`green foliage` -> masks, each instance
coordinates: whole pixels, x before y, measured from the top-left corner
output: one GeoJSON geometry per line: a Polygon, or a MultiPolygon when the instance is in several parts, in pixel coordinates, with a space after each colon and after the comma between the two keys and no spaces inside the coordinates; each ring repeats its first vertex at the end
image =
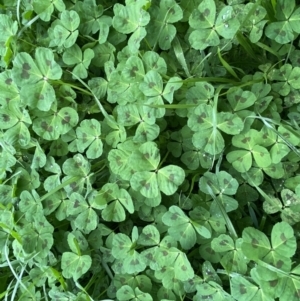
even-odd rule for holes
{"type": "Polygon", "coordinates": [[[300,221],[300,179],[299,172],[300,150],[300,62],[299,58],[300,6],[296,0],[249,1],[241,0],[140,0],[110,1],[82,0],[71,1],[53,0],[14,1],[5,0],[0,3],[0,264],[0,300],[85,300],[106,301],[119,300],[180,301],[187,300],[298,301],[300,297],[299,225],[300,221]]]}

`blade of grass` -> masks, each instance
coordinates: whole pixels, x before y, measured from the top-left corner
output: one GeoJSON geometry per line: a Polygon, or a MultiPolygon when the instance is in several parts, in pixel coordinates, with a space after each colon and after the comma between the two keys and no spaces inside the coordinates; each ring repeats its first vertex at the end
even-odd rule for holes
{"type": "Polygon", "coordinates": [[[40,198],[40,201],[42,201],[49,197],[53,194],[59,190],[72,183],[72,182],[76,182],[82,177],[76,176],[75,177],[71,177],[71,178],[65,181],[61,184],[56,187],[52,190],[47,193],[40,198]]]}
{"type": "Polygon", "coordinates": [[[179,39],[176,37],[175,37],[172,43],[174,52],[177,59],[180,64],[185,72],[187,76],[187,77],[191,77],[191,75],[188,68],[183,52],[179,39]]]}
{"type": "Polygon", "coordinates": [[[169,104],[161,105],[147,104],[143,104],[143,106],[147,106],[153,108],[158,108],[175,109],[183,109],[195,107],[199,106],[196,104],[169,104]]]}
{"type": "Polygon", "coordinates": [[[238,236],[232,223],[223,205],[216,196],[213,192],[212,188],[207,184],[207,188],[210,195],[216,202],[223,217],[227,226],[228,230],[232,237],[236,240],[238,237],[238,236]]]}
{"type": "Polygon", "coordinates": [[[233,69],[226,61],[222,56],[221,53],[220,48],[218,48],[218,56],[223,66],[227,71],[229,73],[239,81],[240,80],[238,76],[233,69]]]}
{"type": "Polygon", "coordinates": [[[227,78],[211,77],[203,77],[199,78],[191,78],[179,81],[177,81],[175,82],[186,83],[204,82],[208,82],[225,83],[236,84],[240,84],[240,81],[237,82],[237,81],[227,78]]]}
{"type": "Polygon", "coordinates": [[[239,31],[238,31],[236,35],[237,40],[247,53],[248,55],[257,61],[258,61],[258,57],[254,52],[251,45],[246,37],[239,31]]]}
{"type": "Polygon", "coordinates": [[[277,57],[278,61],[280,61],[280,57],[279,54],[270,47],[260,42],[256,42],[256,45],[268,52],[272,54],[277,57]]]}
{"type": "Polygon", "coordinates": [[[70,71],[69,72],[87,89],[88,89],[93,96],[101,112],[105,118],[113,124],[115,124],[118,128],[118,125],[116,121],[108,114],[95,94],[86,83],[81,80],[77,75],[70,71]]]}

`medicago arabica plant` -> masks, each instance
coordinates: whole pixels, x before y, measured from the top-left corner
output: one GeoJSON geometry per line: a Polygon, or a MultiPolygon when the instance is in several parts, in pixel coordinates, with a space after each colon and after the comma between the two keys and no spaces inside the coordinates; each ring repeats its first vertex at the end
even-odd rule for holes
{"type": "Polygon", "coordinates": [[[134,0],[112,1],[87,0],[2,0],[0,7],[0,300],[176,301],[199,300],[224,301],[296,301],[300,299],[300,261],[299,254],[300,192],[299,157],[300,135],[300,4],[294,0],[134,0]]]}

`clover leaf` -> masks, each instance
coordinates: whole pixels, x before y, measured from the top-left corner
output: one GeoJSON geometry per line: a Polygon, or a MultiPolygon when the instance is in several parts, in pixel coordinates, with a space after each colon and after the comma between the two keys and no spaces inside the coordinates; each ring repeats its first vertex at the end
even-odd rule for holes
{"type": "Polygon", "coordinates": [[[299,29],[300,15],[300,9],[298,8],[294,11],[295,5],[295,1],[293,0],[287,4],[284,0],[279,0],[276,7],[276,13],[277,21],[269,24],[266,28],[266,36],[272,39],[281,44],[287,43],[293,40],[295,33],[300,33],[299,29]]]}
{"type": "Polygon", "coordinates": [[[216,6],[215,1],[211,0],[203,0],[199,5],[197,9],[194,9],[189,19],[190,26],[194,29],[191,33],[189,37],[189,41],[193,48],[200,50],[203,50],[210,46],[216,46],[220,44],[219,35],[226,39],[232,39],[236,33],[239,28],[240,24],[237,18],[235,17],[232,6],[224,6],[221,10],[216,17],[216,6]]]}
{"type": "Polygon", "coordinates": [[[33,108],[37,108],[43,111],[48,111],[56,99],[54,89],[48,81],[51,80],[57,80],[61,78],[62,70],[60,66],[55,62],[53,54],[50,49],[40,47],[36,49],[35,56],[35,62],[28,53],[18,53],[13,62],[14,66],[12,70],[13,75],[13,79],[17,85],[21,87],[20,96],[23,103],[33,108]]]}
{"type": "Polygon", "coordinates": [[[36,134],[47,140],[54,140],[58,139],[60,135],[66,134],[70,130],[78,123],[79,118],[77,112],[73,108],[69,107],[65,107],[58,110],[54,108],[47,112],[39,113],[40,117],[36,118],[33,122],[33,129],[36,134]]]}
{"type": "Polygon", "coordinates": [[[87,70],[90,64],[92,59],[94,58],[94,54],[93,50],[88,48],[83,53],[77,44],[75,44],[69,48],[64,52],[63,57],[63,61],[68,65],[72,65],[70,66],[76,65],[72,71],[77,77],[82,78],[86,78],[87,76],[87,70]]]}
{"type": "Polygon", "coordinates": [[[254,93],[250,91],[244,91],[241,89],[232,89],[232,91],[229,90],[229,92],[227,95],[228,100],[234,112],[240,111],[253,105],[257,99],[254,93]]]}
{"type": "Polygon", "coordinates": [[[212,248],[215,252],[219,252],[223,253],[222,258],[220,262],[225,269],[229,272],[233,272],[232,271],[243,274],[247,272],[247,262],[244,258],[244,254],[241,249],[241,245],[243,241],[242,239],[238,239],[235,243],[231,237],[225,234],[222,234],[218,237],[213,239],[211,243],[212,248]]]}
{"type": "Polygon", "coordinates": [[[263,34],[263,31],[264,27],[268,22],[264,19],[267,13],[266,9],[262,6],[260,5],[256,5],[253,3],[247,3],[245,8],[248,12],[255,8],[255,13],[254,11],[253,18],[248,19],[245,25],[250,32],[249,38],[252,43],[255,43],[259,41],[263,34]]]}
{"type": "Polygon", "coordinates": [[[243,127],[243,122],[236,114],[232,114],[228,112],[223,112],[217,113],[211,105],[203,104],[198,105],[189,117],[187,125],[195,132],[193,135],[193,143],[195,147],[201,149],[209,154],[214,155],[221,153],[225,145],[224,139],[221,134],[219,130],[223,131],[227,134],[234,135],[239,134],[243,127]]]}
{"type": "Polygon", "coordinates": [[[52,27],[49,30],[49,34],[54,37],[50,42],[50,47],[56,46],[61,47],[69,48],[75,44],[77,38],[79,33],[78,29],[80,22],[80,18],[77,12],[73,10],[63,10],[60,16],[56,23],[52,23],[52,27]]]}
{"type": "Polygon", "coordinates": [[[69,279],[72,278],[76,281],[77,280],[84,274],[88,271],[91,266],[92,262],[91,257],[88,255],[81,255],[70,252],[64,252],[62,256],[61,266],[63,271],[62,272],[63,276],[69,279]]]}
{"type": "Polygon", "coordinates": [[[130,180],[130,183],[133,189],[141,192],[141,194],[148,198],[157,197],[160,193],[160,191],[168,195],[172,195],[182,183],[184,179],[184,173],[183,169],[177,166],[171,165],[166,166],[162,168],[158,168],[160,160],[160,156],[156,147],[155,143],[151,142],[147,142],[142,144],[138,152],[134,153],[131,158],[132,166],[136,168],[138,171],[134,173],[130,180]]]}
{"type": "Polygon", "coordinates": [[[180,6],[173,0],[164,0],[159,2],[159,7],[155,5],[151,5],[151,8],[149,9],[152,19],[150,24],[152,28],[152,30],[148,33],[147,37],[150,43],[154,48],[158,44],[161,49],[165,50],[170,49],[172,42],[176,34],[176,27],[172,24],[182,19],[183,15],[183,12],[180,6]]]}
{"type": "Polygon", "coordinates": [[[247,133],[243,134],[238,134],[232,138],[232,144],[236,147],[241,148],[241,150],[235,150],[227,154],[227,160],[232,164],[234,168],[240,172],[245,172],[250,169],[252,165],[253,159],[258,166],[262,168],[270,166],[272,161],[269,153],[267,149],[259,144],[260,140],[260,136],[258,130],[250,129],[247,133]]]}
{"type": "Polygon", "coordinates": [[[281,216],[282,220],[292,225],[296,223],[300,220],[299,210],[300,204],[300,200],[299,196],[292,191],[288,189],[283,189],[281,192],[281,196],[282,202],[277,198],[273,196],[268,196],[270,197],[266,198],[263,204],[264,211],[270,214],[275,214],[273,213],[281,212],[280,216],[281,216]]]}
{"type": "Polygon", "coordinates": [[[150,16],[148,12],[143,9],[141,3],[138,2],[134,3],[124,6],[118,3],[114,5],[114,16],[112,22],[113,27],[119,32],[125,34],[133,33],[132,34],[128,41],[128,45],[132,52],[136,52],[139,49],[141,40],[145,37],[147,33],[144,27],[148,24],[150,20],[150,16]]]}
{"type": "Polygon", "coordinates": [[[122,301],[131,300],[141,301],[143,300],[148,301],[152,301],[153,300],[150,294],[142,292],[137,286],[134,291],[131,286],[127,285],[125,285],[119,289],[116,294],[118,299],[118,300],[122,301]]]}
{"type": "Polygon", "coordinates": [[[103,219],[107,221],[112,221],[119,222],[125,220],[125,212],[124,208],[130,213],[134,213],[134,208],[132,200],[130,194],[124,188],[119,188],[117,184],[113,183],[106,183],[101,189],[95,198],[94,202],[99,208],[103,209],[101,214],[103,219]]]}
{"type": "Polygon", "coordinates": [[[116,235],[115,235],[112,242],[112,254],[116,259],[121,260],[122,260],[123,264],[122,265],[125,273],[134,274],[134,273],[138,273],[144,270],[146,267],[145,261],[141,255],[134,249],[134,245],[133,241],[131,241],[129,237],[124,234],[120,233],[116,235]]]}
{"type": "Polygon", "coordinates": [[[75,227],[85,233],[89,233],[93,230],[95,230],[98,224],[98,216],[93,207],[98,207],[93,204],[91,197],[89,197],[89,200],[85,200],[81,194],[75,192],[70,195],[68,204],[67,205],[67,214],[73,218],[75,218],[73,222],[75,227]]]}
{"type": "Polygon", "coordinates": [[[176,280],[186,281],[194,277],[194,272],[192,267],[187,259],[186,254],[174,247],[168,249],[162,248],[157,249],[157,255],[156,253],[157,261],[157,266],[155,269],[155,276],[162,281],[165,287],[169,289],[173,288],[175,278],[176,280]]]}
{"type": "Polygon", "coordinates": [[[285,222],[281,222],[274,225],[271,235],[271,239],[272,247],[266,235],[260,231],[253,228],[246,228],[243,232],[243,242],[241,247],[244,254],[250,259],[255,261],[258,260],[262,260],[266,262],[271,264],[276,267],[285,270],[289,270],[291,266],[291,262],[290,257],[293,256],[296,250],[296,242],[293,230],[290,225],[285,222]]]}
{"type": "Polygon", "coordinates": [[[162,218],[163,223],[170,227],[167,232],[175,239],[179,241],[183,249],[191,249],[195,245],[197,238],[196,232],[203,237],[208,238],[212,237],[210,231],[202,225],[188,218],[180,208],[176,206],[171,206],[168,212],[165,213],[162,218]]]}
{"type": "Polygon", "coordinates": [[[101,138],[101,125],[98,121],[94,119],[89,119],[91,120],[84,120],[81,122],[79,127],[77,127],[76,132],[77,137],[76,141],[77,145],[77,150],[82,153],[86,150],[86,155],[88,159],[95,159],[101,156],[101,155],[103,151],[103,144],[101,138]]]}
{"type": "Polygon", "coordinates": [[[224,206],[226,211],[229,212],[236,209],[238,206],[237,201],[229,196],[235,194],[237,190],[238,186],[238,182],[231,175],[224,171],[220,171],[220,172],[216,174],[210,173],[212,172],[207,172],[200,178],[199,185],[200,190],[207,194],[211,195],[211,191],[217,196],[217,200],[213,200],[213,206],[218,207],[216,203],[219,200],[224,206]]]}

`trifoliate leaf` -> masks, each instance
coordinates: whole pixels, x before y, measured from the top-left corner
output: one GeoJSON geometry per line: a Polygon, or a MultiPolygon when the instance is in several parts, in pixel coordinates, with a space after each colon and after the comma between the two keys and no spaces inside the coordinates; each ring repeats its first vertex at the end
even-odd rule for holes
{"type": "Polygon", "coordinates": [[[62,272],[63,276],[69,279],[72,278],[76,281],[77,280],[89,270],[92,264],[92,260],[90,256],[88,255],[78,255],[71,252],[64,252],[61,260],[62,272]]]}
{"type": "Polygon", "coordinates": [[[145,26],[147,25],[150,19],[149,13],[142,9],[139,5],[140,4],[132,4],[124,6],[118,3],[114,5],[114,15],[112,23],[113,27],[118,31],[124,34],[128,34],[133,32],[136,30],[140,27],[145,26]]]}
{"type": "Polygon", "coordinates": [[[86,154],[88,159],[95,159],[101,156],[103,151],[103,145],[101,137],[101,125],[98,121],[94,119],[89,119],[91,120],[83,120],[80,124],[80,126],[76,128],[77,139],[76,139],[78,151],[82,153],[83,152],[87,149],[86,154]]]}

